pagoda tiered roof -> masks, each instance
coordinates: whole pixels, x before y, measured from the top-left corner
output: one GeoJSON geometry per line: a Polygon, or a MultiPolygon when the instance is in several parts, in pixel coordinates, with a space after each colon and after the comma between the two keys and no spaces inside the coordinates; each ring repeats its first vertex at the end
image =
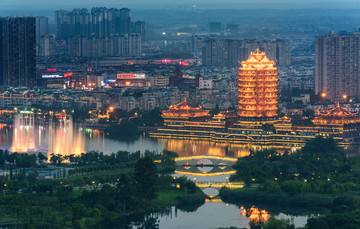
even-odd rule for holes
{"type": "Polygon", "coordinates": [[[168,106],[169,110],[162,111],[162,117],[165,118],[174,118],[178,117],[181,118],[200,117],[208,117],[209,115],[209,110],[204,110],[202,106],[198,106],[194,105],[185,99],[184,101],[178,104],[174,105],[168,106]]]}
{"type": "Polygon", "coordinates": [[[269,60],[266,55],[265,52],[262,52],[258,49],[257,48],[255,52],[251,52],[249,58],[245,61],[240,62],[241,66],[242,64],[242,69],[261,68],[273,68],[276,62],[274,61],[269,60]]]}
{"type": "Polygon", "coordinates": [[[352,113],[352,112],[343,107],[338,104],[338,106],[334,108],[323,113],[319,116],[314,119],[314,123],[327,124],[341,124],[356,123],[360,122],[360,117],[356,113],[352,113]]]}

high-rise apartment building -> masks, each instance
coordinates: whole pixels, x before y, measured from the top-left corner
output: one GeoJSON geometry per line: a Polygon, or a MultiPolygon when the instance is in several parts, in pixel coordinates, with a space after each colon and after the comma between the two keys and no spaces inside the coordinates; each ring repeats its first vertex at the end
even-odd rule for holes
{"type": "Polygon", "coordinates": [[[202,64],[205,66],[221,66],[222,62],[221,61],[221,52],[222,44],[214,39],[209,39],[205,41],[204,40],[204,45],[202,48],[202,64]]]}
{"type": "Polygon", "coordinates": [[[37,84],[36,79],[36,21],[35,17],[18,17],[14,18],[10,17],[8,18],[0,18],[0,85],[12,86],[16,87],[21,86],[34,86],[37,84]]]}
{"type": "Polygon", "coordinates": [[[339,34],[335,33],[331,33],[326,36],[322,36],[316,37],[315,42],[315,94],[323,94],[327,98],[333,100],[338,100],[350,97],[360,97],[360,33],[339,34]]]}
{"type": "Polygon", "coordinates": [[[36,42],[38,46],[40,42],[40,38],[43,36],[46,36],[50,34],[49,29],[49,19],[47,17],[39,16],[41,17],[36,17],[36,42]]]}
{"type": "Polygon", "coordinates": [[[142,21],[137,21],[133,24],[132,31],[134,33],[140,34],[142,40],[144,41],[146,38],[146,23],[142,21]]]}
{"type": "MultiPolygon", "coordinates": [[[[56,11],[55,15],[56,33],[56,39],[62,39],[66,40],[71,37],[78,36],[92,38],[109,38],[113,35],[117,35],[128,34],[132,33],[131,10],[127,8],[117,9],[112,8],[108,9],[104,7],[91,8],[91,12],[88,11],[88,9],[75,9],[71,11],[61,10],[56,11]]],[[[142,27],[144,29],[146,28],[143,24],[142,27]]]]}
{"type": "Polygon", "coordinates": [[[133,23],[131,21],[131,10],[127,8],[117,9],[114,8],[108,9],[104,7],[99,7],[95,8],[92,8],[90,14],[87,9],[75,9],[70,12],[63,10],[56,11],[56,39],[62,39],[66,41],[68,45],[69,54],[73,56],[86,56],[91,57],[114,56],[137,56],[141,55],[141,40],[145,38],[146,28],[146,23],[140,21],[133,23]]]}
{"type": "Polygon", "coordinates": [[[267,57],[268,58],[273,61],[276,61],[276,65],[283,66],[290,65],[290,44],[288,41],[278,40],[258,40],[254,39],[246,40],[236,40],[230,39],[222,40],[208,39],[203,42],[202,57],[203,65],[208,66],[219,66],[238,67],[239,65],[238,61],[242,61],[246,60],[249,55],[257,49],[266,53],[267,57]]]}
{"type": "Polygon", "coordinates": [[[41,36],[39,44],[37,50],[37,55],[46,57],[54,54],[55,43],[55,39],[53,35],[44,35],[46,36],[41,36]]]}
{"type": "Polygon", "coordinates": [[[130,34],[131,32],[131,10],[127,8],[124,8],[120,9],[120,29],[119,34],[130,34]]]}

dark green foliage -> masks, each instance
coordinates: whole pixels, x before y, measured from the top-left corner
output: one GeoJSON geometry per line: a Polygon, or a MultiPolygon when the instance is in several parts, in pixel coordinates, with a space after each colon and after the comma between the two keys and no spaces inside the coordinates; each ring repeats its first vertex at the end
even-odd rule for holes
{"type": "Polygon", "coordinates": [[[243,201],[247,201],[253,203],[269,205],[282,206],[286,207],[309,208],[332,208],[333,202],[333,198],[320,195],[312,194],[303,194],[291,196],[284,192],[279,192],[273,193],[257,190],[249,189],[245,189],[231,190],[223,187],[220,191],[220,195],[223,200],[227,202],[232,202],[239,203],[243,201]]]}
{"type": "Polygon", "coordinates": [[[155,198],[156,185],[157,177],[157,168],[156,166],[150,157],[145,157],[140,159],[139,159],[135,166],[135,179],[137,183],[138,189],[140,196],[141,197],[147,200],[151,200],[151,199],[155,198]]]}
{"type": "Polygon", "coordinates": [[[317,137],[308,141],[300,151],[292,154],[285,153],[282,155],[273,150],[264,150],[250,153],[250,156],[240,158],[234,167],[238,172],[230,178],[232,181],[241,180],[247,184],[256,183],[264,183],[264,188],[273,188],[278,187],[273,184],[272,187],[269,187],[267,182],[272,181],[279,184],[281,190],[291,195],[302,193],[339,193],[357,188],[353,181],[359,181],[360,177],[351,175],[351,161],[347,158],[343,149],[337,145],[334,139],[317,137]]]}
{"type": "Polygon", "coordinates": [[[270,218],[264,225],[263,229],[295,229],[295,226],[288,221],[280,219],[275,219],[274,217],[270,217],[270,218]]]}

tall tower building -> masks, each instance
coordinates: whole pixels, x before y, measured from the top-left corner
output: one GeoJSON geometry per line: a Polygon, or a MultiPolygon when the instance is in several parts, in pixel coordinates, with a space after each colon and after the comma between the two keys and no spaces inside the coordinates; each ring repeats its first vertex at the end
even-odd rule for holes
{"type": "Polygon", "coordinates": [[[142,21],[136,21],[134,24],[133,28],[132,29],[133,33],[137,33],[140,34],[142,40],[144,41],[146,38],[146,23],[142,21]]]}
{"type": "Polygon", "coordinates": [[[277,65],[280,66],[287,66],[291,64],[291,55],[290,44],[288,41],[280,40],[282,39],[277,39],[276,42],[276,55],[277,65]]]}
{"type": "Polygon", "coordinates": [[[263,120],[276,118],[278,115],[278,77],[277,68],[274,66],[276,61],[270,61],[265,54],[265,52],[261,52],[258,48],[255,52],[251,52],[249,58],[245,61],[241,62],[242,67],[238,68],[239,73],[237,75],[238,88],[237,92],[239,117],[245,119],[261,119],[263,120]]]}
{"type": "Polygon", "coordinates": [[[204,42],[204,46],[202,48],[202,59],[203,63],[201,63],[205,66],[221,66],[221,47],[220,42],[214,39],[208,39],[204,42]]]}
{"type": "Polygon", "coordinates": [[[17,86],[34,86],[37,84],[36,79],[36,27],[35,29],[36,22],[35,17],[18,17],[14,18],[0,18],[0,85],[19,87],[17,86]]]}
{"type": "Polygon", "coordinates": [[[47,17],[39,16],[41,17],[36,17],[36,41],[38,46],[40,42],[40,38],[43,36],[46,36],[50,34],[49,29],[49,19],[47,17]]]}
{"type": "Polygon", "coordinates": [[[127,8],[123,8],[121,9],[120,10],[120,34],[130,34],[131,32],[131,10],[127,8]]]}
{"type": "Polygon", "coordinates": [[[350,97],[360,97],[360,91],[360,33],[340,34],[332,33],[326,36],[316,37],[315,44],[315,93],[320,94],[325,93],[326,98],[333,100],[339,100],[343,98],[343,96],[350,97]]]}

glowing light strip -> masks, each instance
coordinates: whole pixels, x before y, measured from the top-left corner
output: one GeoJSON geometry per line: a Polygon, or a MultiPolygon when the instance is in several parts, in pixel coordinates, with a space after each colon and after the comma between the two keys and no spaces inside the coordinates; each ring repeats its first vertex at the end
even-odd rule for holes
{"type": "Polygon", "coordinates": [[[234,174],[237,172],[235,171],[224,172],[212,173],[197,173],[187,172],[179,171],[175,171],[175,174],[185,175],[198,176],[212,176],[229,175],[234,174]]]}
{"type": "Polygon", "coordinates": [[[210,156],[202,155],[198,155],[200,156],[195,156],[181,157],[175,158],[175,161],[193,160],[200,159],[204,159],[204,158],[208,159],[212,159],[228,161],[236,162],[238,160],[237,158],[225,157],[216,156],[208,155],[210,156]]]}

